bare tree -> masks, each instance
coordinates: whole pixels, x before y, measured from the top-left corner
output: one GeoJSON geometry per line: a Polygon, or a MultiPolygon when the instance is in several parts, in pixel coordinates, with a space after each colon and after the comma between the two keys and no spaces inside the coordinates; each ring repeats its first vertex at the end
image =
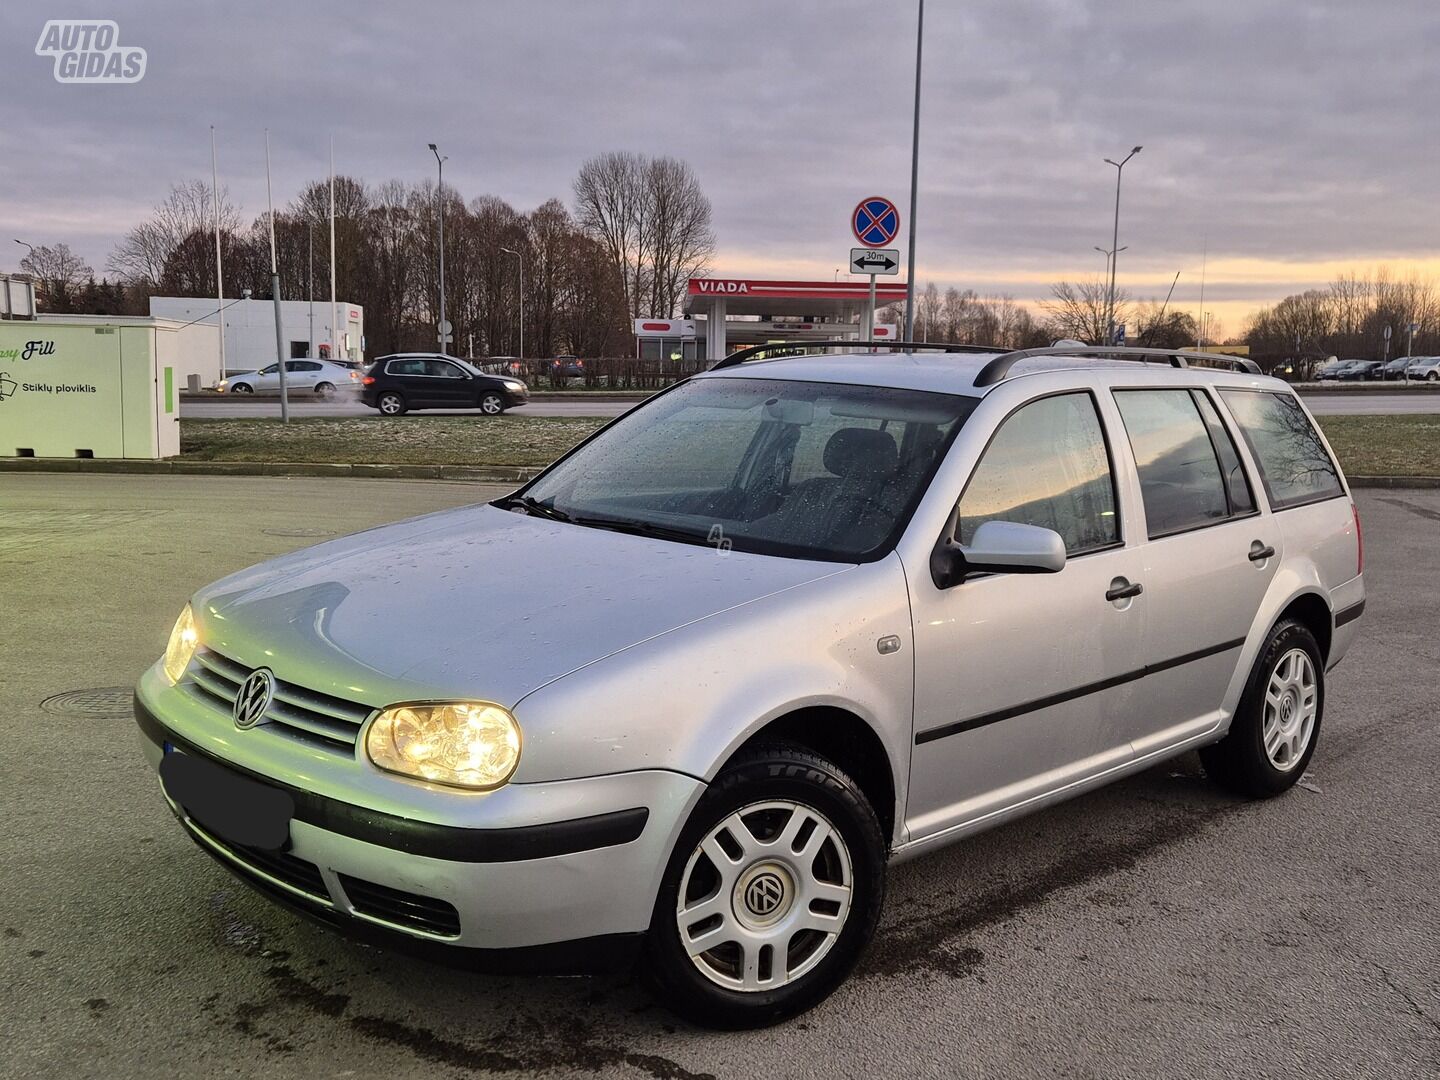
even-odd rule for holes
{"type": "Polygon", "coordinates": [[[601,243],[623,278],[628,309],[632,317],[639,317],[642,292],[643,255],[648,214],[646,208],[645,159],[640,155],[628,152],[611,152],[586,160],[574,182],[577,218],[584,229],[601,243]]]}
{"type": "Polygon", "coordinates": [[[50,246],[36,246],[19,263],[20,270],[36,278],[37,303],[52,312],[67,312],[72,310],[79,291],[87,280],[93,280],[94,270],[64,242],[50,246]]]}
{"type": "Polygon", "coordinates": [[[666,318],[679,311],[688,280],[706,267],[714,253],[714,234],[711,228],[712,210],[710,202],[689,165],[674,158],[662,157],[650,161],[645,170],[646,197],[643,205],[649,220],[642,231],[642,259],[647,262],[650,284],[648,313],[666,318]]]}
{"type": "MultiPolygon", "coordinates": [[[[151,288],[157,285],[172,254],[193,232],[210,230],[213,245],[214,231],[214,210],[211,185],[204,180],[196,179],[173,185],[165,199],[154,207],[150,218],[131,229],[117,245],[107,261],[107,269],[129,285],[151,288]]],[[[220,191],[220,226],[222,233],[240,229],[240,213],[230,200],[227,188],[220,191]]]]}
{"type": "MultiPolygon", "coordinates": [[[[1041,303],[1057,336],[1079,340],[1094,344],[1106,344],[1111,320],[1108,286],[1104,280],[1092,278],[1074,283],[1066,281],[1056,283],[1051,286],[1052,299],[1041,303]]],[[[1113,315],[1115,325],[1129,322],[1130,296],[1123,289],[1115,292],[1113,315]]]]}
{"type": "Polygon", "coordinates": [[[647,314],[669,316],[681,306],[687,280],[706,269],[715,249],[711,206],[689,164],[667,157],[652,159],[629,152],[612,152],[585,161],[575,181],[576,218],[587,233],[602,244],[625,282],[627,306],[632,318],[647,314]]]}

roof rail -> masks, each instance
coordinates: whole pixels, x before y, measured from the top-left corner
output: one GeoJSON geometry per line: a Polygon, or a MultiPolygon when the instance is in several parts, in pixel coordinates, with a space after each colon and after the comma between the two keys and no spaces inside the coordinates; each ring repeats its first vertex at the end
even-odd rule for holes
{"type": "Polygon", "coordinates": [[[1037,356],[1081,357],[1113,357],[1121,359],[1137,359],[1147,363],[1150,357],[1166,357],[1173,367],[1182,368],[1190,366],[1190,361],[1200,361],[1202,366],[1209,366],[1219,363],[1236,370],[1254,374],[1263,374],[1257,363],[1249,358],[1195,351],[1121,346],[1056,346],[1052,347],[1011,351],[998,356],[984,367],[977,376],[974,385],[980,387],[992,385],[1004,379],[1013,365],[1020,360],[1037,356]]]}
{"type": "Polygon", "coordinates": [[[998,347],[960,344],[871,340],[829,340],[825,341],[802,341],[769,343],[741,349],[728,355],[713,366],[711,371],[736,366],[752,360],[765,358],[765,354],[780,354],[770,358],[779,359],[802,354],[807,349],[842,348],[858,351],[881,348],[893,351],[941,351],[951,353],[978,353],[992,355],[1002,352],[998,347]]]}

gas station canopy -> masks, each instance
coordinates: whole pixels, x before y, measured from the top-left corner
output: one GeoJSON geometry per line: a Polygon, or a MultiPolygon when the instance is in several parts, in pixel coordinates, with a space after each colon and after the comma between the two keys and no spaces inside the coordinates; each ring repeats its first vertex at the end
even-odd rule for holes
{"type": "MultiPolygon", "coordinates": [[[[806,281],[695,277],[688,281],[685,314],[702,322],[708,360],[723,359],[730,344],[746,344],[805,337],[848,337],[859,334],[869,307],[870,281],[806,281]]],[[[875,283],[875,303],[877,307],[905,299],[905,283],[892,281],[875,283]]],[[[893,336],[892,327],[876,326],[876,337],[893,336]]]]}

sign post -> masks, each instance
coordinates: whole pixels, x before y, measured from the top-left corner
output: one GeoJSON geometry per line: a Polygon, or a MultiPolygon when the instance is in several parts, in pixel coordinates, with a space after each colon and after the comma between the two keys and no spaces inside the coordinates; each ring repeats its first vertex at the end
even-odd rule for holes
{"type": "Polygon", "coordinates": [[[851,249],[849,264],[854,271],[869,274],[869,296],[862,323],[863,340],[870,341],[874,339],[877,274],[898,274],[899,250],[884,247],[893,241],[900,227],[900,215],[894,203],[885,197],[873,196],[861,200],[852,213],[852,231],[863,248],[851,249]]]}

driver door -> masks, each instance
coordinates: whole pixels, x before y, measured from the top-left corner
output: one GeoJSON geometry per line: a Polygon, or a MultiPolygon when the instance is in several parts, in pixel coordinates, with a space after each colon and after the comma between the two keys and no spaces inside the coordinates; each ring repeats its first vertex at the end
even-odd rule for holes
{"type": "Polygon", "coordinates": [[[1095,396],[1082,390],[1048,396],[1023,404],[1002,421],[971,475],[957,504],[955,539],[966,545],[980,524],[995,519],[1054,529],[1066,543],[1067,563],[1059,573],[996,573],[974,576],[946,590],[937,587],[926,569],[910,575],[915,651],[915,729],[907,818],[912,840],[983,819],[1129,759],[1128,733],[1120,720],[1135,703],[1136,669],[1144,640],[1145,596],[1118,595],[1139,579],[1143,563],[1140,548],[1126,544],[1109,447],[1095,396]]]}

